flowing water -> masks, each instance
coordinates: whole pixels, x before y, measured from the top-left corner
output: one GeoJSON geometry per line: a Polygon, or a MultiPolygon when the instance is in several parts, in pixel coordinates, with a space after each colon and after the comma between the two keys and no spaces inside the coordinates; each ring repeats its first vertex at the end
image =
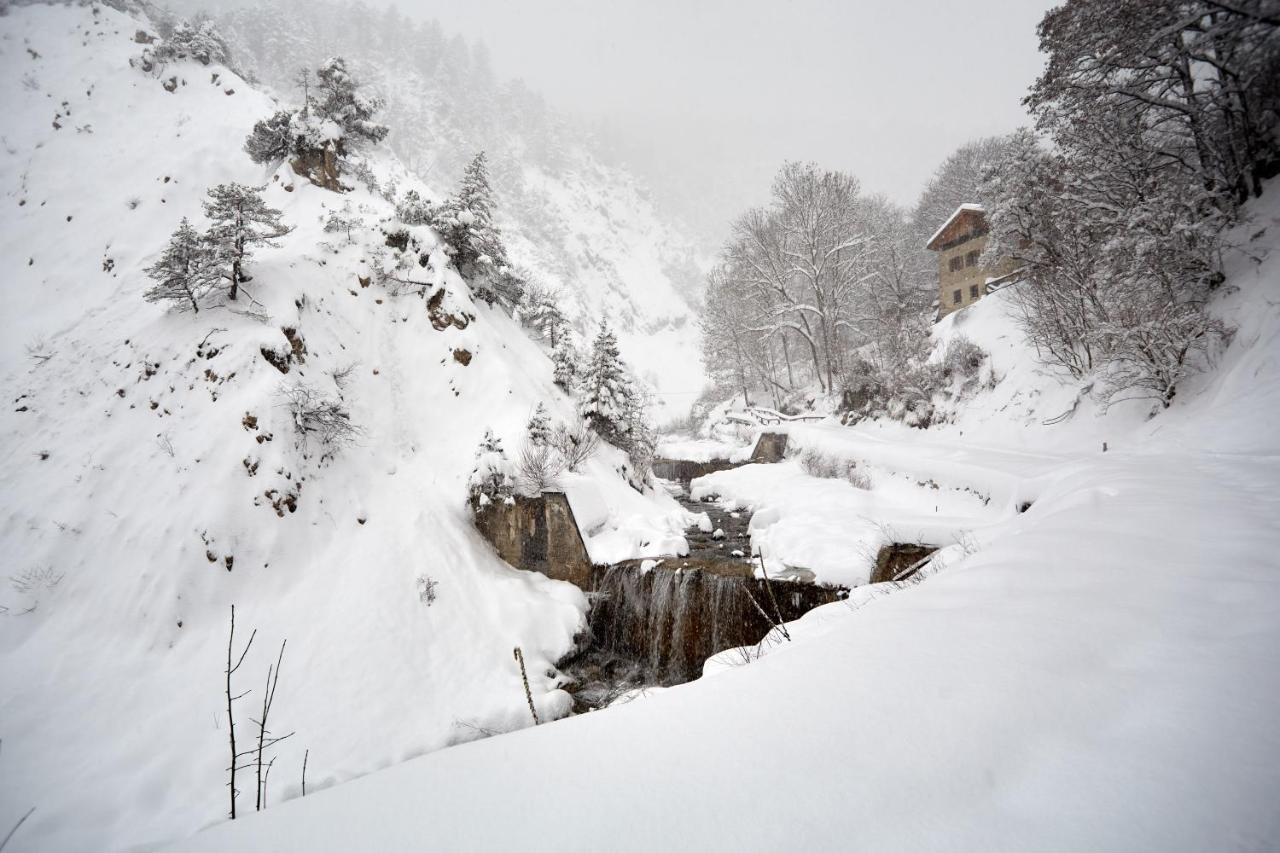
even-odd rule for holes
{"type": "Polygon", "coordinates": [[[706,512],[712,521],[709,531],[694,527],[685,533],[691,547],[689,556],[666,558],[653,567],[650,561],[631,561],[594,568],[588,596],[591,601],[587,647],[565,667],[576,681],[575,700],[580,711],[604,706],[629,690],[651,685],[670,686],[698,678],[706,659],[728,648],[757,646],[779,621],[792,621],[815,607],[844,596],[844,589],[799,582],[756,579],[750,559],[749,516],[713,503],[694,503],[684,494],[677,498],[693,512],[706,512]],[[723,530],[723,538],[712,535],[723,530]]]}

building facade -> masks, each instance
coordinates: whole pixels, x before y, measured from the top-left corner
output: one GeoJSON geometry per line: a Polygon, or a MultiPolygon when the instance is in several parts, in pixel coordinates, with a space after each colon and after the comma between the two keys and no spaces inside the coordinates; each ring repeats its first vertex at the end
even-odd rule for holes
{"type": "Polygon", "coordinates": [[[994,268],[980,265],[980,259],[988,241],[988,228],[982,206],[977,204],[962,204],[927,242],[926,247],[938,254],[939,272],[939,302],[938,319],[974,303],[988,293],[988,283],[1004,279],[1016,271],[1016,264],[1009,260],[1001,260],[994,268]]]}

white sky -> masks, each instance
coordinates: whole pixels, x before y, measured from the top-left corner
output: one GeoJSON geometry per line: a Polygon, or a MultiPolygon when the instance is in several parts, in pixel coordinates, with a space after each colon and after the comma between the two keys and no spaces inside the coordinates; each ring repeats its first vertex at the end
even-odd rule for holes
{"type": "Polygon", "coordinates": [[[666,194],[683,191],[689,216],[716,222],[766,198],[770,178],[785,159],[811,160],[856,174],[867,188],[909,205],[936,164],[963,140],[1009,130],[1027,121],[1019,100],[1042,66],[1034,28],[1051,0],[965,0],[961,2],[794,0],[647,0],[543,0],[398,0],[400,11],[438,19],[447,32],[486,42],[499,78],[521,77],[556,108],[611,125],[637,171],[666,194]]]}

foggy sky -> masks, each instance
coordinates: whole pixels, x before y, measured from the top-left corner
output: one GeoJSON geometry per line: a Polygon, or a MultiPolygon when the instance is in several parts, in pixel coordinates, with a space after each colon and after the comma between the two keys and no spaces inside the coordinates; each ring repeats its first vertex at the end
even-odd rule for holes
{"type": "Polygon", "coordinates": [[[405,14],[438,19],[446,31],[486,43],[498,78],[519,77],[545,96],[550,106],[609,127],[602,135],[624,150],[631,165],[667,199],[677,198],[685,215],[704,228],[726,220],[748,205],[765,202],[771,177],[785,159],[811,160],[858,175],[864,187],[910,205],[939,161],[967,138],[1009,131],[1028,121],[1019,101],[1042,66],[1034,28],[1051,0],[965,0],[961,2],[837,2],[833,0],[708,0],[629,2],[598,0],[400,0],[395,4],[405,14]]]}

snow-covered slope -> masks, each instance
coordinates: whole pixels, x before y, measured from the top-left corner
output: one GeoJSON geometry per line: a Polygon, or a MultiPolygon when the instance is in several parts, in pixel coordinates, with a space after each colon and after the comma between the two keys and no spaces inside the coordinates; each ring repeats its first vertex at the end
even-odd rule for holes
{"type": "MultiPolygon", "coordinates": [[[[452,269],[425,269],[442,311],[471,321],[436,329],[424,298],[359,282],[383,239],[376,225],[391,206],[362,188],[337,196],[291,174],[256,168],[240,148],[251,125],[273,109],[269,98],[225,68],[180,62],[152,75],[130,67],[134,33],[150,24],[96,4],[10,7],[0,18],[0,98],[6,116],[0,158],[0,254],[6,273],[0,317],[0,378],[8,404],[0,420],[0,539],[5,579],[0,594],[0,818],[4,830],[35,806],[9,850],[109,850],[163,842],[222,819],[227,811],[225,698],[222,694],[230,605],[236,605],[238,644],[258,634],[237,680],[242,744],[269,664],[288,638],[272,728],[298,732],[279,746],[269,792],[271,804],[298,792],[306,753],[308,792],[490,730],[524,726],[529,717],[512,648],[522,646],[535,701],[546,719],[565,712],[567,700],[553,666],[582,624],[585,600],[577,588],[505,566],[476,535],[463,508],[464,486],[474,449],[488,426],[514,451],[535,402],[546,401],[553,419],[568,419],[572,405],[551,383],[549,360],[507,315],[475,303],[452,269]],[[295,231],[259,255],[240,303],[179,315],[142,301],[146,268],[184,215],[199,223],[206,188],[229,180],[258,185],[295,231]],[[330,462],[298,438],[282,393],[299,382],[346,406],[362,434],[330,462]],[[347,203],[368,225],[352,238],[322,230],[326,214],[347,203]],[[284,375],[262,355],[265,349],[289,365],[284,375]]],[[[615,473],[608,449],[574,483],[590,493],[600,536],[680,509],[668,497],[640,497],[615,473]]],[[[380,179],[413,182],[384,150],[370,155],[380,179]]],[[[240,809],[253,809],[253,782],[242,774],[240,809]]]]}
{"type": "MultiPolygon", "coordinates": [[[[570,124],[519,81],[496,80],[481,45],[469,45],[460,34],[447,39],[434,22],[422,23],[401,16],[393,9],[376,15],[364,6],[320,0],[274,0],[243,6],[219,19],[237,60],[277,91],[282,103],[297,102],[296,72],[335,54],[347,57],[356,77],[387,102],[380,119],[393,128],[389,143],[413,173],[432,187],[428,198],[440,199],[451,190],[474,151],[485,150],[491,163],[499,217],[513,260],[543,285],[560,292],[566,311],[581,335],[589,340],[605,317],[617,331],[623,356],[655,390],[658,421],[685,415],[704,385],[694,307],[699,299],[707,253],[677,224],[660,217],[645,187],[627,170],[601,162],[583,132],[570,124]]],[[[189,0],[183,6],[197,9],[200,3],[189,0]]]]}
{"type": "MultiPolygon", "coordinates": [[[[993,512],[979,515],[914,583],[860,587],[850,599],[812,611],[758,659],[734,653],[716,656],[703,679],[618,708],[439,753],[196,837],[180,850],[597,850],[1274,850],[1280,842],[1280,737],[1274,723],[1280,692],[1280,386],[1280,188],[1272,186],[1249,227],[1266,235],[1235,260],[1217,309],[1239,329],[1215,371],[1185,385],[1169,411],[1147,421],[1145,409],[1115,408],[1103,417],[1082,404],[1073,417],[1044,426],[1076,397],[1031,366],[1029,352],[1001,351],[1001,299],[985,300],[967,319],[965,332],[993,352],[1004,379],[942,428],[792,426],[793,441],[947,487],[968,487],[991,494],[993,512]],[[568,814],[566,831],[547,831],[548,815],[568,814]]],[[[833,533],[860,534],[840,500],[814,500],[804,509],[833,533]]],[[[798,474],[786,463],[768,467],[777,487],[798,474]]],[[[694,482],[728,485],[750,467],[694,482]]],[[[863,510],[873,521],[879,511],[874,484],[863,510]]],[[[760,486],[762,504],[787,496],[760,486]]]]}

